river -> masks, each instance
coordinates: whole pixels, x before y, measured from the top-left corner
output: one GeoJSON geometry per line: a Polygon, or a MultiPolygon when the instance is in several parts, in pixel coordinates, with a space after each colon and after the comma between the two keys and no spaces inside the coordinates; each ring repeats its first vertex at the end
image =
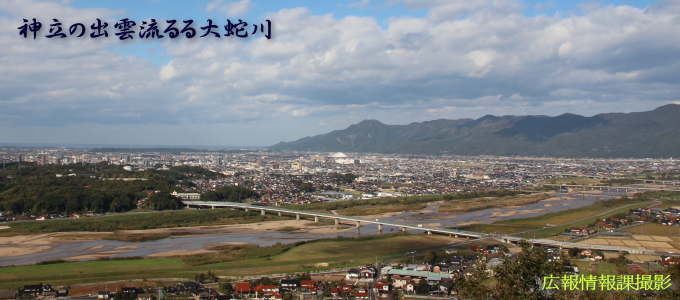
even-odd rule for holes
{"type": "MultiPolygon", "coordinates": [[[[66,259],[73,260],[84,260],[93,259],[92,256],[117,258],[124,257],[140,257],[173,251],[193,251],[205,249],[217,245],[238,242],[266,246],[278,243],[292,243],[302,241],[343,236],[348,237],[378,233],[377,226],[368,224],[356,229],[350,229],[334,234],[315,234],[303,232],[293,232],[287,233],[274,231],[258,232],[226,232],[180,236],[174,236],[158,240],[142,242],[127,242],[112,240],[79,240],[59,242],[47,250],[25,255],[0,257],[0,266],[33,264],[41,262],[66,259]]],[[[479,223],[486,224],[504,220],[537,216],[549,213],[591,205],[596,202],[622,196],[617,193],[603,193],[601,194],[560,194],[561,199],[543,200],[535,203],[509,208],[493,208],[461,213],[438,213],[438,203],[430,203],[426,209],[416,212],[406,212],[393,216],[381,219],[382,221],[415,225],[420,224],[442,227],[456,227],[472,223],[479,223]]],[[[399,229],[385,227],[383,232],[393,232],[399,229]]]]}

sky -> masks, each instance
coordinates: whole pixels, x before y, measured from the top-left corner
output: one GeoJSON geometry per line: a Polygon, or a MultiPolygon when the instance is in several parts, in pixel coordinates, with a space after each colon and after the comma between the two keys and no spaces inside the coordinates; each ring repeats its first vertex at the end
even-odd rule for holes
{"type": "Polygon", "coordinates": [[[436,119],[478,118],[485,115],[555,115],[573,113],[590,116],[600,113],[645,111],[680,100],[680,0],[607,1],[509,0],[359,0],[355,1],[271,0],[209,0],[187,1],[151,0],[0,0],[0,143],[265,146],[340,129],[366,119],[376,119],[388,124],[405,124],[436,119]],[[209,18],[222,29],[228,20],[242,19],[250,24],[273,23],[271,40],[260,33],[244,38],[235,37],[119,40],[112,25],[124,17],[140,22],[155,17],[164,28],[167,19],[193,19],[197,27],[204,26],[209,18]],[[99,18],[109,23],[109,37],[99,39],[68,37],[64,39],[44,38],[54,17],[67,26],[80,21],[88,26],[99,18]],[[41,20],[43,27],[36,39],[22,37],[18,32],[24,18],[41,20]]]}

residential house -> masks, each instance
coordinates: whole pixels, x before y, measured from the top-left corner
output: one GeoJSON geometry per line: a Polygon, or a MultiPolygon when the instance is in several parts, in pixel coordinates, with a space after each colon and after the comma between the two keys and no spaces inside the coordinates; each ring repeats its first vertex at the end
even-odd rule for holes
{"type": "Polygon", "coordinates": [[[233,285],[233,287],[235,292],[242,294],[249,294],[252,292],[252,288],[249,282],[238,282],[233,285]]]}
{"type": "Polygon", "coordinates": [[[300,283],[298,280],[290,279],[282,279],[280,282],[280,289],[283,291],[294,291],[298,289],[300,285],[300,283]]]}
{"type": "Polygon", "coordinates": [[[316,282],[312,280],[304,280],[300,282],[300,288],[303,293],[316,293],[316,282]]]}

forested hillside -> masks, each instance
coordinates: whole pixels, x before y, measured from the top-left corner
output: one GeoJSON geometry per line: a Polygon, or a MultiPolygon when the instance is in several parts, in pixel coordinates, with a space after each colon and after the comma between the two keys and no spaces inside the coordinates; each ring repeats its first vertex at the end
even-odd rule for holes
{"type": "Polygon", "coordinates": [[[101,164],[54,165],[40,166],[25,163],[20,166],[16,164],[9,164],[0,169],[0,210],[8,211],[17,214],[28,214],[90,212],[124,212],[137,207],[137,201],[144,199],[150,209],[173,209],[181,207],[179,200],[169,194],[173,191],[192,190],[193,184],[190,179],[203,178],[214,178],[223,176],[198,167],[174,167],[167,170],[150,170],[135,172],[126,171],[120,166],[101,164]]]}

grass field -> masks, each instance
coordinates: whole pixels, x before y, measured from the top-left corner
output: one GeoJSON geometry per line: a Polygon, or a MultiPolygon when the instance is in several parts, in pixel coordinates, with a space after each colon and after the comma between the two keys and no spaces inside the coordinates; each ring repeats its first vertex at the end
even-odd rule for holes
{"type": "Polygon", "coordinates": [[[633,233],[631,234],[635,235],[643,235],[656,236],[667,237],[670,239],[669,244],[676,249],[680,249],[680,226],[667,226],[659,224],[653,223],[647,223],[639,226],[628,228],[622,231],[633,233]]]}
{"type": "Polygon", "coordinates": [[[673,244],[677,244],[680,240],[674,236],[673,237],[656,235],[635,234],[631,236],[619,236],[615,237],[601,236],[596,236],[580,241],[582,243],[588,244],[603,245],[618,246],[636,248],[647,249],[668,252],[680,252],[673,244]]]}
{"type": "Polygon", "coordinates": [[[680,210],[680,200],[676,199],[672,199],[674,200],[664,200],[661,205],[657,206],[656,208],[662,209],[669,208],[679,208],[680,210]]]}
{"type": "Polygon", "coordinates": [[[538,202],[549,197],[549,193],[533,193],[531,194],[518,194],[506,195],[498,197],[481,197],[453,199],[448,200],[444,199],[434,198],[430,201],[419,203],[383,203],[368,205],[361,205],[343,209],[335,210],[338,214],[351,216],[372,215],[391,212],[416,211],[426,208],[429,202],[442,201],[442,203],[439,207],[438,212],[443,213],[465,212],[500,207],[521,205],[525,205],[538,202]]]}
{"type": "Polygon", "coordinates": [[[232,248],[224,249],[224,261],[214,262],[207,260],[202,263],[196,260],[199,256],[190,257],[133,259],[59,263],[26,266],[6,267],[0,268],[0,288],[15,288],[23,285],[43,282],[58,285],[131,279],[176,278],[192,278],[196,273],[211,270],[220,276],[238,276],[309,271],[319,269],[313,265],[320,262],[329,263],[329,268],[364,264],[374,262],[376,259],[399,256],[410,250],[422,250],[444,246],[454,240],[445,237],[407,234],[391,234],[387,235],[314,241],[295,245],[277,245],[270,247],[246,247],[236,250],[232,248]]]}
{"type": "Polygon", "coordinates": [[[493,233],[504,234],[508,234],[530,230],[540,228],[534,225],[512,224],[502,224],[497,222],[492,224],[475,224],[463,227],[462,229],[471,231],[480,232],[493,233]]]}
{"type": "Polygon", "coordinates": [[[428,203],[439,201],[446,203],[455,203],[463,201],[468,204],[483,201],[486,197],[501,198],[510,198],[519,195],[526,194],[526,192],[503,190],[489,191],[435,195],[409,196],[403,197],[382,198],[361,200],[349,200],[318,203],[290,206],[288,208],[294,209],[318,211],[319,212],[329,212],[335,210],[338,214],[347,215],[370,215],[390,212],[405,211],[413,211],[425,208],[428,203]]]}
{"type": "Polygon", "coordinates": [[[642,225],[629,228],[622,230],[628,232],[635,234],[654,235],[663,236],[667,236],[680,237],[680,226],[667,226],[655,223],[642,224],[642,225]]]}
{"type": "Polygon", "coordinates": [[[465,227],[462,229],[474,231],[502,233],[507,233],[505,234],[534,230],[533,232],[522,234],[520,236],[541,238],[552,236],[559,234],[569,227],[586,225],[593,223],[598,219],[627,212],[631,209],[648,205],[652,202],[646,199],[617,199],[598,202],[592,205],[580,208],[547,214],[540,216],[528,218],[499,221],[492,224],[478,224],[465,227]]]}
{"type": "MultiPolygon", "coordinates": [[[[580,260],[573,260],[572,262],[578,267],[580,272],[584,274],[604,275],[625,274],[631,274],[632,272],[630,268],[626,265],[617,265],[616,263],[605,261],[595,262],[580,260]]],[[[638,262],[636,265],[646,273],[650,273],[654,272],[663,271],[663,266],[655,264],[647,264],[643,262],[638,262]]]]}
{"type": "Polygon", "coordinates": [[[550,197],[551,193],[535,193],[531,194],[526,194],[498,197],[484,197],[469,199],[465,199],[457,201],[448,201],[443,203],[439,208],[440,213],[462,212],[478,210],[500,207],[525,205],[535,203],[550,197]]]}
{"type": "Polygon", "coordinates": [[[387,204],[385,205],[363,206],[354,207],[343,209],[337,210],[336,212],[341,215],[351,216],[372,215],[384,213],[394,212],[411,211],[415,211],[423,209],[428,205],[424,203],[414,203],[412,204],[395,204],[391,205],[387,204]]]}
{"type": "Polygon", "coordinates": [[[272,220],[279,220],[283,218],[271,215],[262,216],[258,213],[254,212],[247,213],[241,210],[221,209],[214,210],[185,210],[150,213],[139,213],[77,219],[55,220],[13,223],[9,224],[10,228],[0,231],[0,236],[7,236],[43,233],[81,231],[106,232],[120,230],[131,230],[178,227],[208,225],[222,225],[251,223],[272,220]]]}
{"type": "Polygon", "coordinates": [[[607,275],[620,274],[625,274],[628,269],[624,266],[620,266],[613,263],[607,262],[595,262],[578,260],[574,260],[573,263],[578,267],[580,272],[586,274],[596,274],[598,275],[603,274],[607,275]]]}

